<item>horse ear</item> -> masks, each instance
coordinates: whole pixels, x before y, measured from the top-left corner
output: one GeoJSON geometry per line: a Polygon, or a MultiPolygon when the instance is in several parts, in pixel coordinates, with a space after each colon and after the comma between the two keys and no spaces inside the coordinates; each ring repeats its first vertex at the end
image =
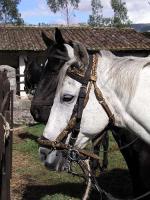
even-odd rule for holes
{"type": "Polygon", "coordinates": [[[77,42],[73,42],[72,45],[73,48],[76,56],[84,65],[88,65],[89,63],[89,56],[85,47],[81,43],[77,42]]]}
{"type": "Polygon", "coordinates": [[[54,41],[47,37],[47,36],[42,30],[42,38],[47,47],[48,47],[54,44],[54,41]]]}
{"type": "Polygon", "coordinates": [[[62,36],[61,32],[57,27],[55,30],[55,41],[59,44],[64,44],[65,42],[65,41],[62,36]]]}

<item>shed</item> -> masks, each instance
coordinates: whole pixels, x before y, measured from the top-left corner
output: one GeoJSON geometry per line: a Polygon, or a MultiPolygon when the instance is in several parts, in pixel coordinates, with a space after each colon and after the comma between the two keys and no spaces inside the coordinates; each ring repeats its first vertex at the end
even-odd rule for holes
{"type": "MultiPolygon", "coordinates": [[[[41,35],[42,31],[46,33],[50,38],[53,38],[55,27],[37,27],[15,26],[0,26],[0,65],[8,65],[16,69],[17,94],[24,97],[26,95],[24,91],[24,79],[23,75],[25,66],[24,59],[28,57],[28,59],[35,59],[35,57],[40,65],[45,59],[45,54],[46,46],[43,41],[41,35]]],[[[148,56],[150,52],[150,39],[145,37],[142,33],[137,32],[133,29],[125,28],[121,29],[115,28],[100,28],[82,27],[59,27],[66,41],[75,40],[80,42],[84,44],[89,52],[93,52],[98,51],[103,49],[110,50],[114,53],[120,56],[127,55],[148,56]]]]}

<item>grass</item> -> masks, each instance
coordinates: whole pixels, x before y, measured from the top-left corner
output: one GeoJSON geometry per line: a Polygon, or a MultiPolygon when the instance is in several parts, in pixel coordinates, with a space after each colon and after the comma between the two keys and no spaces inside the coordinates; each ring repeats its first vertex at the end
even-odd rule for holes
{"type": "MultiPolygon", "coordinates": [[[[17,145],[14,145],[14,149],[23,153],[26,153],[32,155],[33,159],[34,157],[37,158],[36,154],[37,156],[38,154],[37,155],[38,150],[37,152],[38,148],[38,145],[34,140],[26,138],[24,141],[25,142],[17,143],[17,145]]],[[[35,125],[35,126],[27,128],[25,130],[24,136],[22,136],[20,133],[20,137],[21,137],[25,138],[24,137],[26,134],[27,133],[29,133],[33,135],[33,136],[37,136],[39,137],[43,131],[44,127],[44,125],[35,125]]]]}
{"type": "MultiPolygon", "coordinates": [[[[34,141],[29,138],[25,138],[18,142],[14,143],[14,152],[27,156],[28,160],[26,167],[17,167],[15,172],[28,179],[28,184],[23,192],[23,200],[78,200],[82,197],[85,186],[82,179],[63,172],[60,173],[52,171],[48,171],[42,164],[39,159],[38,152],[38,144],[34,141]]],[[[100,184],[108,189],[114,188],[115,191],[114,194],[118,192],[123,181],[125,182],[128,175],[125,169],[127,169],[125,162],[121,155],[119,151],[114,151],[117,147],[112,136],[110,136],[110,147],[108,172],[101,175],[100,184]],[[121,173],[124,178],[120,179],[121,173]],[[119,184],[114,181],[117,179],[118,182],[119,180],[119,184]],[[120,170],[119,172],[114,170],[120,170]],[[118,190],[118,185],[119,185],[119,189],[118,190]]],[[[35,136],[40,136],[43,130],[44,126],[42,125],[37,125],[35,126],[26,128],[25,132],[31,133],[35,136]]],[[[94,199],[98,199],[95,196],[94,199]]]]}

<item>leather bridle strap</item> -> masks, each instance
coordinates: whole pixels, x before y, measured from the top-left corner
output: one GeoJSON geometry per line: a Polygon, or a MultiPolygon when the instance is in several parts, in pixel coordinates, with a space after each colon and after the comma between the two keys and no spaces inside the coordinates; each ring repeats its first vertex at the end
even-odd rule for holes
{"type": "Polygon", "coordinates": [[[67,75],[79,82],[83,84],[84,80],[89,82],[90,82],[86,97],[85,102],[85,106],[88,101],[88,98],[92,85],[94,86],[94,91],[96,98],[103,108],[108,116],[109,120],[109,126],[115,124],[115,120],[114,116],[105,100],[102,93],[100,89],[97,85],[96,83],[97,79],[97,60],[98,58],[96,54],[95,53],[89,61],[93,63],[89,65],[93,67],[91,69],[89,66],[90,74],[90,78],[89,76],[88,80],[85,80],[85,76],[79,72],[75,70],[67,70],[67,75]]]}
{"type": "Polygon", "coordinates": [[[110,109],[104,98],[102,93],[100,89],[97,85],[96,83],[97,77],[97,72],[96,74],[97,68],[97,56],[95,55],[93,55],[93,65],[91,79],[92,84],[93,82],[94,87],[94,91],[96,98],[101,105],[105,111],[109,119],[109,125],[107,126],[111,126],[115,124],[115,119],[114,115],[110,109]]]}
{"type": "MultiPolygon", "coordinates": [[[[76,121],[74,128],[73,127],[72,132],[69,140],[69,144],[72,148],[73,147],[77,139],[78,135],[80,131],[81,120],[83,112],[85,105],[85,100],[87,93],[87,86],[90,80],[92,67],[93,63],[93,56],[91,55],[89,55],[89,67],[88,65],[83,79],[82,78],[82,82],[80,79],[80,83],[82,83],[82,86],[81,86],[78,98],[76,108],[77,106],[76,121]]],[[[75,78],[74,76],[74,79],[78,81],[76,76],[75,78]]],[[[68,73],[67,71],[67,75],[69,75],[68,73]]]]}

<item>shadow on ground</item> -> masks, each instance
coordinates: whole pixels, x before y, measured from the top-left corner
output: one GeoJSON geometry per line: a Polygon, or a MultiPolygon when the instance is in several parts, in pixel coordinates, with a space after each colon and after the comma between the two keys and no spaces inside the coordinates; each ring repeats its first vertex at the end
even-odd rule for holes
{"type": "MultiPolygon", "coordinates": [[[[32,185],[27,185],[27,186],[24,191],[23,198],[23,200],[39,200],[43,198],[44,196],[48,195],[61,194],[69,197],[81,199],[84,192],[85,187],[83,184],[79,183],[68,183],[53,185],[42,185],[34,184],[34,186],[32,182],[32,185]]],[[[99,185],[106,191],[110,193],[115,197],[124,199],[131,198],[132,194],[132,186],[128,170],[118,169],[114,169],[112,170],[104,173],[100,175],[98,179],[99,185]]],[[[99,195],[94,189],[89,198],[91,200],[96,200],[101,199],[99,195]]]]}

